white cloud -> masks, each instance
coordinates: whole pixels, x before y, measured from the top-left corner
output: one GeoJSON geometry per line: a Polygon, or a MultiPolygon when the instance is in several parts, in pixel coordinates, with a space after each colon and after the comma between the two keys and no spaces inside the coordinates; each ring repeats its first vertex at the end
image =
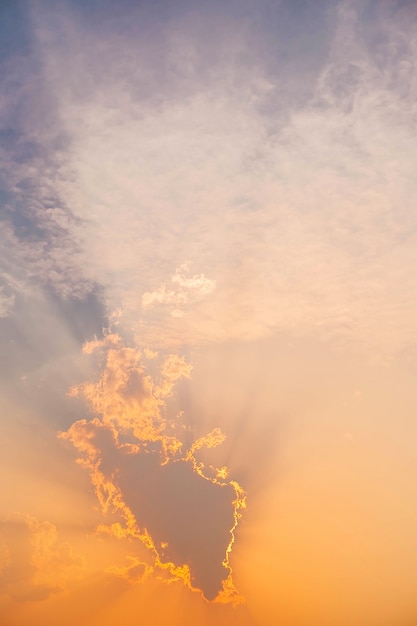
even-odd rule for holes
{"type": "Polygon", "coordinates": [[[189,276],[188,264],[183,264],[175,273],[171,278],[174,288],[170,290],[165,283],[154,291],[144,293],[142,297],[142,307],[146,310],[158,304],[163,305],[174,305],[170,312],[171,316],[176,317],[182,317],[184,308],[188,304],[192,304],[194,300],[197,300],[209,295],[215,288],[216,282],[209,279],[203,274],[189,276]]]}
{"type": "Polygon", "coordinates": [[[417,193],[415,178],[415,79],[416,39],[401,13],[383,2],[367,35],[358,3],[339,1],[335,13],[335,26],[327,58],[310,99],[290,108],[284,96],[280,111],[267,106],[272,92],[285,91],[285,75],[283,86],[275,84],[274,68],[258,51],[249,64],[241,60],[247,39],[244,29],[234,25],[228,41],[221,30],[218,39],[199,41],[192,18],[176,19],[167,30],[157,30],[154,41],[128,34],[123,42],[115,32],[105,37],[88,30],[73,14],[52,14],[38,28],[44,59],[45,81],[55,97],[61,129],[71,140],[52,187],[66,208],[42,212],[48,239],[57,245],[24,244],[24,258],[33,274],[55,285],[60,292],[83,295],[95,283],[102,285],[110,311],[122,306],[126,325],[158,343],[258,337],[273,332],[316,333],[360,343],[383,344],[390,350],[409,341],[416,306],[414,281],[416,216],[413,208],[417,193]],[[169,281],[173,267],[181,267],[189,261],[192,275],[182,270],[169,281]],[[156,56],[157,41],[162,53],[156,56]]]}

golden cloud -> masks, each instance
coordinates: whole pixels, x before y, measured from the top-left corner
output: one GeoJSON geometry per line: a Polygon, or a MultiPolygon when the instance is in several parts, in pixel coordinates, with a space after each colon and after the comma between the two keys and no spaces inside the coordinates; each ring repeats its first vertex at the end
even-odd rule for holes
{"type": "Polygon", "coordinates": [[[229,558],[235,538],[235,531],[245,504],[245,492],[236,481],[228,480],[228,467],[207,467],[195,457],[199,450],[220,445],[226,436],[217,428],[187,447],[178,435],[181,430],[180,415],[176,419],[166,419],[166,399],[172,395],[176,381],[191,376],[191,365],[181,356],[171,354],[161,361],[159,375],[151,377],[145,369],[144,357],[138,349],[126,346],[119,335],[110,334],[83,347],[86,353],[98,352],[102,357],[103,369],[97,381],[84,383],[72,389],[70,393],[84,398],[95,417],[79,420],[59,436],[72,443],[79,452],[78,462],[88,469],[103,513],[111,511],[119,515],[119,521],[98,527],[99,532],[106,532],[121,540],[129,540],[129,563],[126,567],[110,566],[107,571],[133,582],[145,581],[152,573],[167,581],[181,580],[189,589],[201,591],[206,599],[234,603],[242,601],[234,586],[229,558]],[[148,548],[151,564],[144,563],[131,553],[131,540],[138,540],[148,548]]]}

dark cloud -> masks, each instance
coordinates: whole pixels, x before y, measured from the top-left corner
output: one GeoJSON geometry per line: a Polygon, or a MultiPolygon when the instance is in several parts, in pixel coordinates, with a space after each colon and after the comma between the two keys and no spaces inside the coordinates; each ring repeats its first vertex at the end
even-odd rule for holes
{"type": "Polygon", "coordinates": [[[161,465],[159,457],[156,453],[144,454],[139,453],[117,458],[118,471],[115,482],[120,487],[126,503],[134,514],[139,526],[148,529],[157,546],[168,545],[160,551],[162,562],[173,562],[178,565],[185,564],[190,566],[192,584],[203,591],[206,598],[212,600],[222,590],[222,581],[228,577],[228,571],[222,564],[231,539],[231,530],[234,524],[234,508],[232,503],[236,496],[233,488],[229,485],[218,485],[198,475],[195,471],[191,462],[179,461],[161,465]]]}
{"type": "Polygon", "coordinates": [[[232,537],[231,532],[235,522],[233,502],[237,496],[232,485],[217,484],[197,474],[191,461],[179,460],[161,464],[161,447],[155,445],[133,453],[128,449],[119,448],[108,430],[96,434],[91,441],[96,445],[100,458],[99,469],[120,491],[125,503],[134,515],[139,528],[148,532],[151,536],[163,563],[173,563],[178,566],[186,564],[190,567],[192,586],[202,590],[207,599],[213,600],[222,589],[222,583],[230,572],[223,564],[232,537]]]}
{"type": "Polygon", "coordinates": [[[159,385],[155,385],[145,371],[137,350],[125,347],[118,336],[114,335],[85,346],[87,352],[97,349],[105,350],[107,359],[100,379],[97,383],[83,383],[71,393],[86,397],[97,418],[90,420],[78,420],[61,437],[72,442],[79,451],[82,462],[89,470],[104,512],[115,509],[121,514],[123,525],[117,525],[116,536],[132,536],[143,541],[154,556],[154,568],[168,572],[175,579],[181,579],[192,588],[201,590],[207,600],[219,599],[225,602],[238,602],[238,596],[232,582],[229,555],[235,539],[234,532],[240,517],[239,509],[244,506],[244,493],[238,483],[226,479],[226,468],[207,467],[195,456],[200,449],[214,447],[223,441],[224,435],[217,429],[195,441],[187,448],[177,436],[181,431],[180,425],[168,424],[161,414],[165,405],[165,399],[171,395],[173,383],[181,376],[189,377],[189,369],[183,359],[171,354],[161,366],[162,379],[159,385]],[[140,393],[131,393],[135,382],[140,393]]]}

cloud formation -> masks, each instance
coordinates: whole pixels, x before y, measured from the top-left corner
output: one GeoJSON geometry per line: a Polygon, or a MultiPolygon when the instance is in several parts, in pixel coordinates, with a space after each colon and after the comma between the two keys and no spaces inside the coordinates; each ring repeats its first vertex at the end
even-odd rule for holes
{"type": "MultiPolygon", "coordinates": [[[[366,9],[353,0],[335,3],[276,5],[266,25],[264,3],[260,3],[256,21],[249,6],[194,10],[186,2],[179,14],[162,5],[147,13],[142,6],[124,6],[115,29],[111,9],[104,10],[98,26],[65,2],[59,9],[40,2],[30,24],[41,53],[41,63],[24,56],[18,60],[24,77],[35,71],[44,89],[26,80],[34,105],[33,116],[19,122],[20,138],[8,138],[13,148],[4,156],[11,202],[6,213],[7,250],[14,249],[12,273],[21,284],[49,285],[63,296],[84,297],[99,285],[109,311],[122,306],[128,326],[141,335],[143,324],[137,312],[143,310],[152,346],[159,342],[161,309],[171,308],[164,341],[194,343],[232,339],[254,339],[278,332],[320,335],[324,340],[391,352],[405,346],[413,327],[415,244],[416,215],[409,209],[417,194],[414,174],[415,138],[415,12],[401,3],[370,2],[366,9]],[[302,36],[303,45],[295,51],[280,21],[296,26],[313,22],[323,34],[322,43],[302,36]],[[38,119],[45,110],[45,93],[50,93],[48,129],[38,119]],[[22,137],[33,146],[21,159],[22,137]],[[208,37],[210,23],[216,33],[215,41],[208,37]],[[211,283],[190,284],[205,276],[211,283]],[[303,75],[303,88],[293,90],[303,75]]],[[[5,119],[13,114],[17,92],[3,105],[5,119]]]]}
{"type": "Polygon", "coordinates": [[[209,295],[215,288],[216,282],[208,278],[203,274],[188,275],[189,271],[189,264],[183,264],[175,273],[171,278],[171,282],[174,286],[170,289],[164,282],[159,288],[154,291],[144,293],[142,297],[142,308],[146,310],[157,305],[172,305],[171,314],[174,317],[183,317],[184,309],[189,302],[209,295]]]}
{"type": "Polygon", "coordinates": [[[45,600],[51,596],[65,589],[68,580],[80,577],[86,565],[82,557],[74,553],[72,546],[66,542],[59,542],[58,534],[55,525],[45,521],[41,522],[33,517],[25,515],[16,515],[0,522],[0,598],[20,602],[33,602],[45,600]]]}
{"type": "Polygon", "coordinates": [[[182,580],[190,589],[199,589],[208,600],[238,603],[240,598],[233,584],[229,557],[235,537],[234,533],[245,504],[245,496],[240,484],[227,478],[227,468],[207,466],[198,458],[198,450],[214,447],[222,443],[224,435],[218,428],[187,447],[180,437],[184,427],[180,415],[171,421],[164,415],[167,399],[172,393],[176,381],[190,376],[191,368],[182,357],[170,354],[161,363],[159,379],[153,379],[145,370],[146,357],[136,349],[126,346],[119,335],[109,334],[102,340],[96,340],[85,345],[86,353],[100,352],[103,359],[103,370],[99,381],[80,384],[69,393],[84,397],[95,418],[77,420],[61,437],[71,442],[79,452],[79,461],[88,469],[103,511],[117,511],[121,520],[101,529],[120,538],[132,538],[141,541],[149,550],[149,563],[144,563],[131,554],[129,567],[108,570],[132,581],[143,580],[153,572],[162,572],[171,580],[182,580]]]}
{"type": "MultiPolygon", "coordinates": [[[[236,603],[246,567],[250,591],[258,585],[260,612],[268,612],[264,589],[277,606],[296,594],[301,577],[288,584],[311,517],[294,509],[294,485],[286,503],[290,516],[281,515],[284,495],[270,459],[288,474],[309,463],[323,469],[319,491],[338,475],[325,466],[351,468],[363,457],[363,475],[372,475],[378,450],[392,450],[391,415],[374,387],[352,376],[352,388],[363,388],[362,414],[347,383],[332,402],[342,361],[361,373],[365,363],[401,363],[399,379],[405,380],[416,367],[417,251],[416,115],[417,5],[409,0],[190,1],[36,0],[29,3],[3,2],[0,11],[0,76],[4,87],[0,102],[0,329],[4,448],[13,440],[21,452],[9,465],[16,469],[24,455],[20,434],[43,471],[43,486],[52,458],[34,445],[30,433],[60,432],[87,472],[61,468],[86,497],[89,473],[105,520],[94,539],[121,547],[117,556],[97,558],[92,569],[106,566],[116,589],[147,581],[181,582],[212,600],[236,603]],[[236,473],[251,498],[251,520],[264,517],[254,533],[253,550],[239,552],[233,541],[245,500],[236,473]],[[277,515],[282,535],[260,508],[263,498],[277,515]],[[352,456],[344,456],[337,432],[347,433],[352,456]],[[276,593],[277,554],[282,567],[281,596],[276,593]],[[279,441],[281,415],[290,424],[279,441]],[[70,385],[77,402],[63,397],[70,385]],[[380,399],[367,405],[367,393],[380,399]],[[386,447],[374,445],[385,434],[386,447]],[[90,413],[78,414],[84,402],[90,413]],[[299,518],[308,519],[299,532],[299,518]]],[[[46,537],[43,563],[4,546],[4,585],[15,598],[54,598],[53,554],[67,554],[47,524],[22,520],[19,538],[31,556],[40,537],[46,537]]],[[[386,386],[395,397],[395,419],[406,412],[410,417],[404,432],[412,433],[412,395],[391,378],[386,386]]],[[[357,577],[354,545],[341,540],[356,588],[356,607],[367,593],[365,577],[357,577]]],[[[415,519],[404,488],[415,474],[406,471],[393,487],[403,519],[415,519]]],[[[178,591],[202,610],[217,611],[218,606],[171,584],[170,598],[178,591]]],[[[357,520],[358,537],[379,555],[376,536],[366,535],[369,513],[357,520]]],[[[390,495],[385,491],[374,518],[393,518],[390,495]]],[[[333,550],[324,565],[328,581],[338,552],[333,550]]],[[[351,591],[338,580],[340,595],[332,594],[334,606],[351,591]]],[[[65,567],[57,566],[57,588],[65,588],[65,567]]],[[[353,490],[367,481],[355,480],[357,469],[345,480],[353,490]]],[[[397,433],[399,458],[411,443],[397,433]]],[[[408,547],[399,549],[391,542],[392,553],[412,559],[408,547]]],[[[322,507],[317,514],[318,535],[326,525],[322,507]]],[[[304,554],[298,570],[313,573],[304,554]]],[[[374,597],[386,596],[378,579],[374,597]]],[[[336,610],[354,609],[350,598],[336,610]]],[[[331,528],[339,540],[345,527],[331,528]]],[[[302,502],[313,498],[307,485],[302,502]]],[[[26,473],[37,474],[27,458],[26,473]]],[[[349,611],[342,619],[356,624],[349,611]]]]}

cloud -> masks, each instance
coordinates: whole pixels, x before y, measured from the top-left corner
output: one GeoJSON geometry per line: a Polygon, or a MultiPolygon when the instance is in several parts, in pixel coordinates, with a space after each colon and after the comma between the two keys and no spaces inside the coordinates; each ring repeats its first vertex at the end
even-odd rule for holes
{"type": "MultiPolygon", "coordinates": [[[[145,343],[179,345],[231,339],[254,339],[279,332],[320,335],[327,341],[390,351],[404,348],[412,331],[414,306],[412,266],[415,262],[415,219],[410,207],[417,192],[414,175],[416,43],[413,34],[414,12],[400,4],[382,2],[364,9],[359,3],[345,0],[317,8],[279,5],[266,26],[262,2],[255,22],[250,7],[224,9],[224,14],[202,7],[200,14],[187,5],[164,22],[166,7],[148,13],[140,7],[124,7],[115,27],[107,8],[97,25],[64,2],[57,11],[47,3],[37,3],[30,24],[43,60],[33,68],[33,59],[20,58],[24,88],[33,95],[33,117],[16,121],[20,134],[5,160],[13,202],[6,215],[15,270],[8,273],[22,281],[49,285],[64,297],[84,297],[99,285],[109,311],[122,307],[126,328],[133,329],[137,337],[147,331],[145,343]],[[312,39],[295,51],[282,24],[303,25],[312,20],[324,32],[322,44],[312,39]],[[17,157],[23,139],[37,147],[17,157]],[[28,78],[34,68],[44,89],[28,78]],[[51,111],[49,130],[39,119],[51,111]],[[303,77],[303,92],[291,89],[303,77]],[[210,23],[216,36],[208,37],[210,23]]],[[[6,100],[2,114],[9,117],[16,101],[6,100]]]]}
{"type": "Polygon", "coordinates": [[[146,373],[141,353],[136,349],[125,346],[120,337],[113,334],[84,346],[88,353],[98,350],[104,354],[103,372],[98,382],[84,383],[72,390],[71,395],[82,395],[97,418],[78,420],[60,437],[73,443],[79,453],[79,461],[88,469],[103,511],[118,511],[121,521],[110,525],[109,532],[120,538],[131,538],[141,541],[148,549],[152,563],[144,564],[131,555],[131,564],[125,568],[111,567],[110,571],[131,581],[145,580],[152,572],[164,572],[169,580],[182,580],[189,588],[201,590],[208,600],[238,603],[240,598],[233,584],[229,557],[234,541],[234,533],[245,504],[245,493],[236,481],[228,480],[226,468],[207,467],[197,458],[198,450],[219,445],[225,437],[218,428],[187,447],[179,437],[182,431],[181,414],[174,420],[165,418],[166,400],[172,393],[176,380],[190,377],[190,368],[181,357],[172,354],[162,361],[159,382],[146,373]]]}
{"type": "Polygon", "coordinates": [[[168,289],[165,283],[160,286],[157,290],[144,293],[142,297],[142,305],[143,309],[151,308],[156,305],[175,305],[171,312],[172,317],[182,317],[184,307],[191,301],[201,298],[210,294],[215,288],[216,282],[209,279],[203,274],[188,276],[188,264],[183,264],[170,279],[174,285],[174,289],[168,289]]]}
{"type": "MultiPolygon", "coordinates": [[[[103,421],[122,431],[132,431],[135,437],[152,441],[162,441],[160,433],[164,426],[161,410],[165,399],[171,394],[175,381],[182,377],[189,377],[191,368],[182,358],[172,354],[167,356],[161,367],[161,376],[158,384],[145,371],[141,353],[138,349],[125,346],[120,336],[114,333],[106,335],[103,340],[95,340],[86,344],[83,350],[88,354],[95,350],[100,350],[104,354],[105,364],[99,383],[86,382],[70,390],[70,395],[80,395],[86,398],[93,412],[101,416],[103,421]]],[[[177,442],[173,438],[172,445],[176,446],[177,442]]]]}
{"type": "Polygon", "coordinates": [[[16,515],[0,522],[1,560],[0,581],[1,595],[14,601],[23,602],[35,602],[44,600],[66,588],[68,580],[79,577],[83,572],[85,565],[82,557],[74,553],[72,546],[65,542],[59,542],[57,530],[55,526],[49,522],[40,522],[34,517],[22,515],[16,515]]]}
{"type": "MultiPolygon", "coordinates": [[[[80,255],[75,232],[78,228],[70,213],[61,207],[62,200],[57,199],[53,189],[38,188],[38,177],[48,176],[37,167],[32,169],[29,175],[35,179],[28,184],[25,168],[20,173],[22,180],[15,183],[16,188],[22,185],[29,188],[14,195],[15,206],[3,212],[2,231],[0,238],[0,256],[2,268],[1,277],[16,294],[28,295],[38,287],[50,286],[59,296],[66,298],[75,297],[81,300],[93,292],[97,286],[83,274],[79,275],[80,255]]],[[[14,168],[16,163],[9,162],[7,167],[14,168]]],[[[17,172],[22,168],[16,166],[17,172]]]]}

